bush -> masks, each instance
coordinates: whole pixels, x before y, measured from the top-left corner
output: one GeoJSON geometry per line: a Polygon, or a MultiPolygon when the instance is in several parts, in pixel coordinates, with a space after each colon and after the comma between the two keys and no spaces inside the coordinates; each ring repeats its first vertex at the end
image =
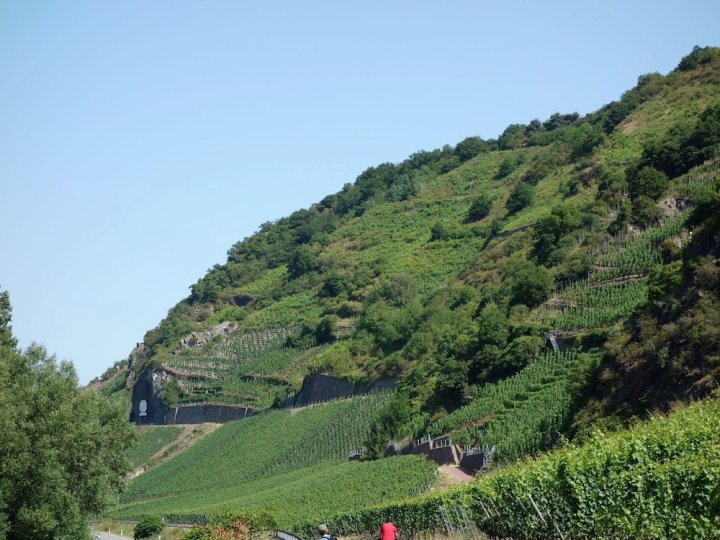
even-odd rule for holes
{"type": "Polygon", "coordinates": [[[654,200],[658,200],[666,191],[669,183],[668,178],[665,173],[649,166],[645,166],[637,170],[630,171],[629,180],[629,193],[632,200],[642,196],[647,197],[654,200]]]}
{"type": "Polygon", "coordinates": [[[531,263],[526,263],[519,268],[513,275],[513,282],[511,288],[511,304],[523,304],[529,307],[534,307],[540,305],[549,297],[554,285],[552,277],[549,271],[543,266],[537,266],[531,263]]]}
{"type": "Polygon", "coordinates": [[[496,175],[496,179],[501,179],[507,176],[517,169],[524,161],[523,155],[518,153],[514,153],[510,156],[509,156],[502,161],[499,167],[498,172],[496,175]]]}
{"type": "Polygon", "coordinates": [[[472,222],[478,221],[484,218],[489,214],[492,207],[493,199],[489,194],[480,194],[472,203],[468,212],[467,221],[472,222]]]}
{"type": "Polygon", "coordinates": [[[517,212],[529,206],[534,201],[534,190],[532,186],[525,182],[520,182],[511,193],[506,203],[507,210],[512,214],[517,212]]]}
{"type": "Polygon", "coordinates": [[[488,143],[481,138],[476,136],[472,137],[469,137],[458,143],[455,149],[455,153],[461,162],[465,162],[483,152],[488,151],[489,147],[488,143]]]}
{"type": "Polygon", "coordinates": [[[164,529],[165,525],[163,520],[160,516],[150,515],[142,518],[135,527],[133,539],[139,539],[150,538],[160,533],[164,529]]]}

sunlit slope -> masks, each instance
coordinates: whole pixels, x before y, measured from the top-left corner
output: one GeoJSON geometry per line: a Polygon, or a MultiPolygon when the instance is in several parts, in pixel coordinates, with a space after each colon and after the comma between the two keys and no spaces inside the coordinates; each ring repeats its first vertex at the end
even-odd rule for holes
{"type": "Polygon", "coordinates": [[[378,410],[390,397],[391,393],[379,393],[307,408],[299,411],[281,410],[271,411],[225,425],[203,439],[172,460],[142,475],[133,481],[121,501],[126,502],[191,492],[214,490],[229,486],[242,490],[242,485],[248,481],[289,471],[327,461],[345,461],[350,451],[360,447],[378,410]]]}
{"type": "MultiPolygon", "coordinates": [[[[355,462],[349,463],[327,462],[250,481],[206,489],[160,499],[126,504],[112,512],[112,517],[120,519],[137,519],[148,514],[161,514],[175,521],[184,522],[206,515],[228,510],[236,512],[266,512],[275,517],[280,526],[291,529],[311,516],[316,516],[320,520],[341,508],[346,509],[361,509],[376,505],[404,499],[425,491],[434,481],[436,466],[422,457],[412,456],[402,456],[373,462],[355,462]]],[[[218,465],[228,474],[232,475],[232,471],[218,465]]]]}

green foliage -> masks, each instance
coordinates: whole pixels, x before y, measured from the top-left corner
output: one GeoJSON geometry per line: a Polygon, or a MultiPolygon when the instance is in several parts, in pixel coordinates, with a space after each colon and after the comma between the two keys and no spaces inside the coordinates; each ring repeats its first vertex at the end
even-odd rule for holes
{"type": "Polygon", "coordinates": [[[618,284],[612,283],[601,286],[588,286],[587,281],[576,282],[564,290],[560,298],[567,305],[557,313],[552,313],[545,310],[540,311],[546,323],[556,330],[575,330],[595,328],[614,323],[628,317],[636,308],[644,303],[648,297],[648,287],[645,280],[623,282],[618,284]]]}
{"type": "Polygon", "coordinates": [[[561,140],[570,147],[571,159],[578,159],[589,154],[599,145],[605,141],[605,135],[600,126],[594,125],[585,122],[578,125],[566,128],[563,133],[561,140]]]}
{"type": "Polygon", "coordinates": [[[545,266],[538,266],[531,263],[520,264],[513,272],[512,276],[511,295],[510,300],[512,305],[519,304],[523,304],[529,307],[534,307],[539,305],[545,301],[549,296],[553,288],[554,284],[552,276],[545,266]]]}
{"type": "Polygon", "coordinates": [[[682,281],[682,261],[676,261],[666,265],[660,265],[652,269],[648,278],[648,299],[653,302],[661,301],[668,296],[673,294],[682,281]]]}
{"type": "Polygon", "coordinates": [[[528,183],[523,181],[518,183],[515,188],[510,194],[506,202],[506,208],[510,214],[516,213],[532,204],[534,197],[534,187],[528,183]]]}
{"type": "Polygon", "coordinates": [[[710,63],[717,60],[719,56],[718,54],[718,50],[710,47],[700,47],[696,45],[689,54],[682,58],[676,69],[679,71],[690,71],[695,69],[701,65],[710,63]]]}
{"type": "Polygon", "coordinates": [[[465,162],[483,152],[489,151],[493,147],[492,143],[487,142],[479,137],[469,137],[458,143],[455,149],[455,153],[461,162],[465,162]]]}
{"type": "Polygon", "coordinates": [[[315,339],[317,343],[321,345],[331,343],[337,339],[338,327],[338,318],[334,315],[322,317],[315,331],[315,339]]]}
{"type": "Polygon", "coordinates": [[[600,126],[606,134],[609,134],[632,113],[638,109],[641,105],[662,91],[666,83],[666,78],[658,73],[650,73],[639,77],[637,85],[632,89],[624,93],[619,101],[614,101],[603,107],[598,111],[589,116],[589,121],[600,126]]]}
{"type": "Polygon", "coordinates": [[[133,539],[139,539],[150,538],[161,533],[165,526],[163,519],[159,516],[155,515],[147,515],[142,518],[135,526],[133,539]]]}
{"type": "MultiPolygon", "coordinates": [[[[110,402],[96,393],[80,388],[72,365],[68,361],[59,363],[40,346],[34,344],[21,353],[14,349],[14,340],[6,334],[0,347],[0,425],[2,429],[0,440],[0,537],[33,540],[86,537],[89,518],[105,510],[113,495],[123,487],[123,478],[129,467],[125,453],[133,438],[132,427],[128,424],[122,403],[110,402]]],[[[9,304],[0,307],[3,330],[9,328],[9,304]]]]}
{"type": "Polygon", "coordinates": [[[503,150],[516,149],[525,145],[526,139],[526,135],[525,126],[521,124],[510,124],[503,132],[498,139],[499,148],[503,150]]]}
{"type": "Polygon", "coordinates": [[[517,170],[519,166],[523,164],[525,159],[523,154],[516,152],[512,153],[501,162],[496,175],[496,179],[501,179],[506,177],[516,170],[517,170]]]}
{"type": "Polygon", "coordinates": [[[665,418],[658,417],[629,431],[610,435],[598,433],[583,447],[570,446],[538,459],[498,471],[458,490],[371,509],[342,513],[325,520],[336,534],[348,535],[371,531],[386,513],[391,513],[399,529],[412,532],[444,530],[443,511],[460,507],[471,513],[481,531],[491,537],[553,538],[561,536],[568,538],[714,538],[720,531],[720,509],[718,505],[717,476],[720,472],[720,445],[716,436],[720,425],[720,402],[714,401],[692,405],[665,418]]]}
{"type": "Polygon", "coordinates": [[[668,185],[668,177],[662,172],[649,166],[645,166],[640,169],[629,174],[628,183],[630,197],[633,199],[643,196],[655,200],[659,199],[666,192],[668,185]]]}
{"type": "Polygon", "coordinates": [[[549,215],[539,221],[534,229],[534,240],[532,252],[532,257],[538,262],[543,264],[549,261],[556,262],[560,262],[552,260],[554,251],[558,249],[561,240],[564,236],[580,227],[582,223],[580,211],[577,207],[566,204],[562,204],[554,207],[549,215]]]}
{"type": "Polygon", "coordinates": [[[277,524],[274,518],[266,513],[255,514],[224,512],[220,514],[212,516],[209,523],[204,526],[196,526],[189,532],[182,536],[182,540],[229,540],[233,539],[244,540],[263,529],[269,530],[277,528],[277,524]]]}
{"type": "Polygon", "coordinates": [[[344,401],[311,407],[292,414],[288,410],[269,411],[239,421],[226,424],[194,445],[172,460],[147,472],[134,480],[122,498],[123,502],[197,491],[230,487],[252,480],[314,465],[329,460],[336,461],[345,459],[352,449],[360,448],[377,413],[393,395],[389,393],[377,393],[344,401]]]}
{"type": "Polygon", "coordinates": [[[136,442],[127,454],[133,468],[137,468],[147,462],[154,454],[173,441],[183,432],[183,428],[174,426],[150,426],[142,428],[139,433],[136,442]]]}
{"type": "Polygon", "coordinates": [[[567,376],[576,365],[593,360],[586,357],[580,358],[574,353],[552,353],[532,362],[516,375],[494,384],[488,384],[478,389],[471,402],[430,426],[427,432],[435,437],[449,432],[454,437],[467,432],[478,444],[496,445],[496,458],[502,461],[518,459],[550,445],[554,442],[558,432],[570,418],[574,396],[568,391],[567,376]],[[477,426],[485,426],[484,434],[477,435],[477,426]]]}
{"type": "Polygon", "coordinates": [[[401,427],[408,421],[411,411],[410,404],[407,396],[402,393],[398,392],[384,406],[379,412],[375,420],[370,427],[369,434],[365,446],[367,450],[366,457],[370,459],[378,459],[383,457],[385,450],[391,439],[397,438],[401,427]]]}
{"type": "Polygon", "coordinates": [[[509,327],[507,319],[503,310],[493,303],[488,303],[481,311],[478,318],[478,341],[481,346],[493,346],[501,348],[506,345],[509,333],[509,327]]]}
{"type": "Polygon", "coordinates": [[[10,324],[12,311],[8,291],[2,291],[0,294],[0,349],[13,350],[17,347],[17,341],[12,334],[12,328],[10,324]]]}
{"type": "Polygon", "coordinates": [[[473,222],[481,220],[489,215],[494,199],[493,197],[484,193],[474,199],[468,211],[467,218],[467,222],[473,222]]]}
{"type": "Polygon", "coordinates": [[[319,265],[315,251],[312,247],[306,245],[302,245],[293,251],[288,262],[288,275],[293,278],[298,278],[308,273],[317,269],[319,265]]]}

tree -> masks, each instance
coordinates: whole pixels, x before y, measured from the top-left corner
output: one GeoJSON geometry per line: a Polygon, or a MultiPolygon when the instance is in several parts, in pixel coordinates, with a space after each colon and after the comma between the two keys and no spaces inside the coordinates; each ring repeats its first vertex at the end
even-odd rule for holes
{"type": "Polygon", "coordinates": [[[480,137],[475,136],[473,137],[469,137],[458,143],[455,149],[455,153],[462,162],[468,161],[479,154],[489,149],[489,145],[480,137]]]}
{"type": "MultiPolygon", "coordinates": [[[[102,512],[107,506],[113,494],[122,488],[129,463],[125,453],[133,440],[134,432],[121,403],[112,403],[96,393],[79,388],[73,365],[64,361],[59,363],[41,346],[34,344],[21,353],[4,342],[0,346],[0,487],[0,537],[20,540],[71,539],[86,537],[89,518],[102,512]]],[[[6,328],[10,319],[9,304],[0,308],[0,329],[6,328]]]]}
{"type": "Polygon", "coordinates": [[[149,538],[159,534],[165,528],[165,523],[161,517],[154,515],[149,515],[142,518],[135,527],[133,539],[140,539],[149,538]]]}
{"type": "Polygon", "coordinates": [[[634,200],[642,196],[655,200],[659,199],[666,191],[668,184],[668,177],[661,171],[649,166],[645,166],[636,171],[632,171],[629,177],[629,191],[630,197],[634,200]]]}
{"type": "Polygon", "coordinates": [[[511,288],[511,303],[514,305],[519,304],[523,304],[529,307],[534,307],[539,305],[548,298],[553,287],[553,280],[549,271],[543,266],[538,266],[531,263],[527,263],[520,266],[513,274],[513,282],[511,288]]]}
{"type": "Polygon", "coordinates": [[[525,182],[519,182],[515,188],[511,193],[506,203],[507,210],[511,213],[515,213],[530,205],[534,198],[534,187],[525,182]]]}
{"type": "Polygon", "coordinates": [[[322,318],[318,324],[315,331],[315,339],[318,344],[326,344],[334,342],[337,338],[338,330],[338,317],[333,315],[329,315],[322,318]]]}
{"type": "Polygon", "coordinates": [[[309,245],[299,245],[291,255],[288,264],[288,274],[293,278],[298,278],[307,273],[317,269],[318,265],[317,257],[314,250],[309,245]]]}
{"type": "Polygon", "coordinates": [[[483,193],[476,198],[472,203],[468,212],[467,221],[472,222],[478,221],[484,218],[489,214],[492,207],[493,199],[490,195],[483,193]]]}

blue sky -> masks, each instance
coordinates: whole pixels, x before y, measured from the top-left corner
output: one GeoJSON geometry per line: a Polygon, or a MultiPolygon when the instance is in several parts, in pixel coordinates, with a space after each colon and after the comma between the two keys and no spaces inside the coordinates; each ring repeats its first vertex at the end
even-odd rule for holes
{"type": "Polygon", "coordinates": [[[720,3],[715,1],[502,2],[468,1],[431,2],[207,1],[17,1],[0,2],[0,197],[6,240],[0,255],[0,286],[11,293],[14,332],[23,347],[37,340],[62,359],[73,359],[83,384],[123,358],[212,265],[225,262],[227,248],[265,223],[321,200],[373,164],[399,161],[418,150],[453,145],[468,136],[496,137],[508,124],[546,118],[554,112],[589,112],[618,97],[646,72],[668,73],[694,45],[720,45],[720,3]]]}

